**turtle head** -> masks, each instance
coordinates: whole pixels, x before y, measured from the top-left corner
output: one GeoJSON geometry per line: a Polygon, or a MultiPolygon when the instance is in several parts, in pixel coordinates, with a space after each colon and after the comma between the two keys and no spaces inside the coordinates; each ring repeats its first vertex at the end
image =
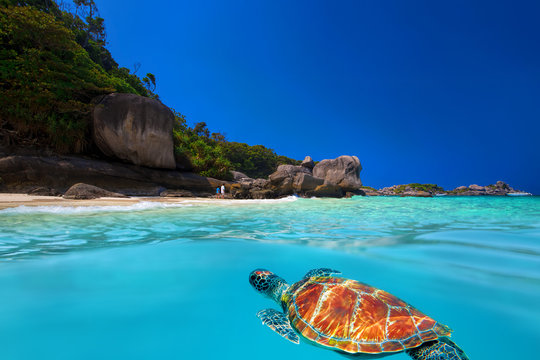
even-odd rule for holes
{"type": "Polygon", "coordinates": [[[289,286],[284,279],[267,270],[263,269],[256,269],[250,273],[249,280],[250,284],[253,286],[255,290],[272,299],[279,303],[281,302],[281,298],[283,293],[289,286]]]}

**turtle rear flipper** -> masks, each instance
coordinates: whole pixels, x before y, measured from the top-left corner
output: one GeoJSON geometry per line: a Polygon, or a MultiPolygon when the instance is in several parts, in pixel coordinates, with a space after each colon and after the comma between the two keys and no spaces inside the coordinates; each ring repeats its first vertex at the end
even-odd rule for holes
{"type": "Polygon", "coordinates": [[[418,347],[407,350],[407,353],[415,360],[469,360],[467,356],[462,349],[449,339],[445,337],[442,337],[437,340],[424,343],[418,347]]]}
{"type": "Polygon", "coordinates": [[[325,276],[329,276],[333,274],[341,274],[341,271],[335,270],[328,268],[319,268],[317,269],[313,269],[307,272],[304,276],[304,278],[315,277],[325,276]]]}
{"type": "Polygon", "coordinates": [[[258,312],[257,315],[262,321],[263,324],[269,327],[277,333],[288,340],[294,343],[299,344],[299,337],[293,329],[286,315],[273,309],[265,309],[258,312]]]}

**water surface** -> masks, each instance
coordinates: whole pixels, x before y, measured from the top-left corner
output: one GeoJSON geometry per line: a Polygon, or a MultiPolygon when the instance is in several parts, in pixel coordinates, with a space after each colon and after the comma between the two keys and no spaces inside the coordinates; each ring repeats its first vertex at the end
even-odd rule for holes
{"type": "MultiPolygon", "coordinates": [[[[292,282],[298,281],[308,269],[325,266],[341,270],[344,276],[365,282],[393,293],[454,330],[454,339],[472,359],[537,358],[536,344],[540,335],[540,198],[471,197],[455,198],[357,198],[350,199],[289,199],[274,201],[166,204],[144,203],[129,206],[76,208],[46,207],[22,207],[0,211],[0,353],[4,359],[251,359],[300,358],[321,359],[342,358],[339,354],[305,344],[297,345],[288,342],[261,325],[255,314],[260,309],[277,306],[251,289],[246,278],[253,268],[266,267],[292,282]]],[[[397,354],[388,359],[408,359],[406,354],[397,354]]]]}

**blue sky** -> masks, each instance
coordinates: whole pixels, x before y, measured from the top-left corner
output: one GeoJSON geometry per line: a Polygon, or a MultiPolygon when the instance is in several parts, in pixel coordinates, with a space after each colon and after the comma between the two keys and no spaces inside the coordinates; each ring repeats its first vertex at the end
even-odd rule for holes
{"type": "Polygon", "coordinates": [[[502,179],[514,187],[540,194],[540,1],[280,1],[165,1],[153,2],[134,0],[129,2],[96,0],[107,29],[109,48],[120,65],[130,68],[136,63],[142,63],[138,74],[155,73],[157,81],[157,92],[165,104],[184,114],[190,123],[206,121],[211,131],[225,133],[229,140],[267,146],[284,155],[298,159],[308,155],[319,161],[345,154],[358,156],[363,166],[361,177],[365,185],[380,187],[411,182],[436,183],[446,188],[476,183],[486,185],[502,179]]]}

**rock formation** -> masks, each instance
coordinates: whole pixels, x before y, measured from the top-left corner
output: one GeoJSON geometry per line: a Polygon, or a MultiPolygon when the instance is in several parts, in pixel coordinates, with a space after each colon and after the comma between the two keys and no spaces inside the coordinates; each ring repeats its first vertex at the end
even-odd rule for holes
{"type": "Polygon", "coordinates": [[[231,191],[234,198],[259,198],[278,197],[296,194],[301,196],[332,197],[343,197],[348,191],[350,196],[366,194],[361,189],[361,182],[359,176],[361,168],[360,162],[356,156],[342,156],[336,159],[322,161],[315,166],[311,157],[307,156],[300,166],[292,165],[281,165],[270,175],[268,180],[240,178],[237,183],[232,185],[231,191]],[[319,177],[315,172],[318,166],[317,172],[321,175],[319,177]]]}
{"type": "Polygon", "coordinates": [[[112,93],[103,97],[94,108],[93,115],[94,141],[99,148],[105,155],[124,160],[136,165],[158,168],[172,169],[176,168],[173,145],[172,132],[174,116],[171,110],[157,100],[131,94],[112,93]]]}
{"type": "Polygon", "coordinates": [[[313,160],[310,156],[306,156],[304,160],[302,161],[301,166],[305,167],[311,170],[314,168],[315,164],[313,160]]]}
{"type": "Polygon", "coordinates": [[[231,175],[233,176],[233,181],[238,181],[242,179],[249,179],[249,176],[241,172],[237,171],[231,171],[231,175]]]}
{"type": "Polygon", "coordinates": [[[270,181],[265,179],[242,178],[238,182],[231,185],[230,190],[231,197],[235,199],[258,199],[275,198],[276,196],[273,190],[270,189],[270,181]]]}
{"type": "Polygon", "coordinates": [[[7,156],[0,159],[0,173],[3,181],[1,190],[7,192],[27,192],[39,187],[44,187],[59,192],[64,192],[72,184],[82,182],[127,195],[142,196],[157,196],[166,189],[187,189],[199,196],[209,196],[215,193],[215,187],[227,182],[190,173],[185,173],[172,170],[153,169],[122,163],[117,163],[74,157],[7,156]]]}
{"type": "Polygon", "coordinates": [[[481,186],[474,184],[468,186],[461,186],[454,189],[455,190],[448,191],[448,195],[467,196],[482,196],[486,195],[497,196],[503,196],[509,193],[514,193],[520,191],[515,190],[506,183],[502,181],[497,181],[496,184],[489,185],[485,186],[481,186]]]}
{"type": "Polygon", "coordinates": [[[192,192],[188,190],[184,190],[180,189],[181,190],[166,190],[162,191],[159,195],[161,197],[193,197],[195,196],[192,192]]]}
{"type": "Polygon", "coordinates": [[[335,159],[329,159],[320,161],[313,169],[313,176],[324,179],[325,184],[334,184],[339,186],[344,191],[354,191],[359,189],[362,185],[359,174],[362,168],[358,157],[354,156],[341,156],[335,159]]]}
{"type": "Polygon", "coordinates": [[[375,195],[371,190],[366,192],[367,195],[403,196],[408,196],[427,197],[440,195],[461,196],[502,196],[511,193],[520,192],[515,190],[503,181],[499,181],[495,184],[484,186],[474,184],[467,186],[459,186],[452,190],[448,191],[434,184],[416,184],[396,185],[383,188],[377,191],[375,195]]]}
{"type": "Polygon", "coordinates": [[[311,176],[311,171],[307,168],[302,166],[290,165],[279,165],[276,171],[269,176],[271,188],[277,196],[282,196],[291,195],[295,192],[294,187],[294,183],[297,175],[303,174],[311,176]]]}
{"type": "Polygon", "coordinates": [[[70,187],[63,196],[63,197],[67,199],[94,199],[102,197],[118,197],[123,198],[128,197],[125,195],[108,191],[98,187],[91,185],[83,183],[78,183],[70,187]]]}
{"type": "Polygon", "coordinates": [[[293,190],[297,193],[304,193],[315,190],[318,187],[324,184],[324,179],[314,177],[313,175],[301,172],[295,175],[293,182],[293,190]]]}

